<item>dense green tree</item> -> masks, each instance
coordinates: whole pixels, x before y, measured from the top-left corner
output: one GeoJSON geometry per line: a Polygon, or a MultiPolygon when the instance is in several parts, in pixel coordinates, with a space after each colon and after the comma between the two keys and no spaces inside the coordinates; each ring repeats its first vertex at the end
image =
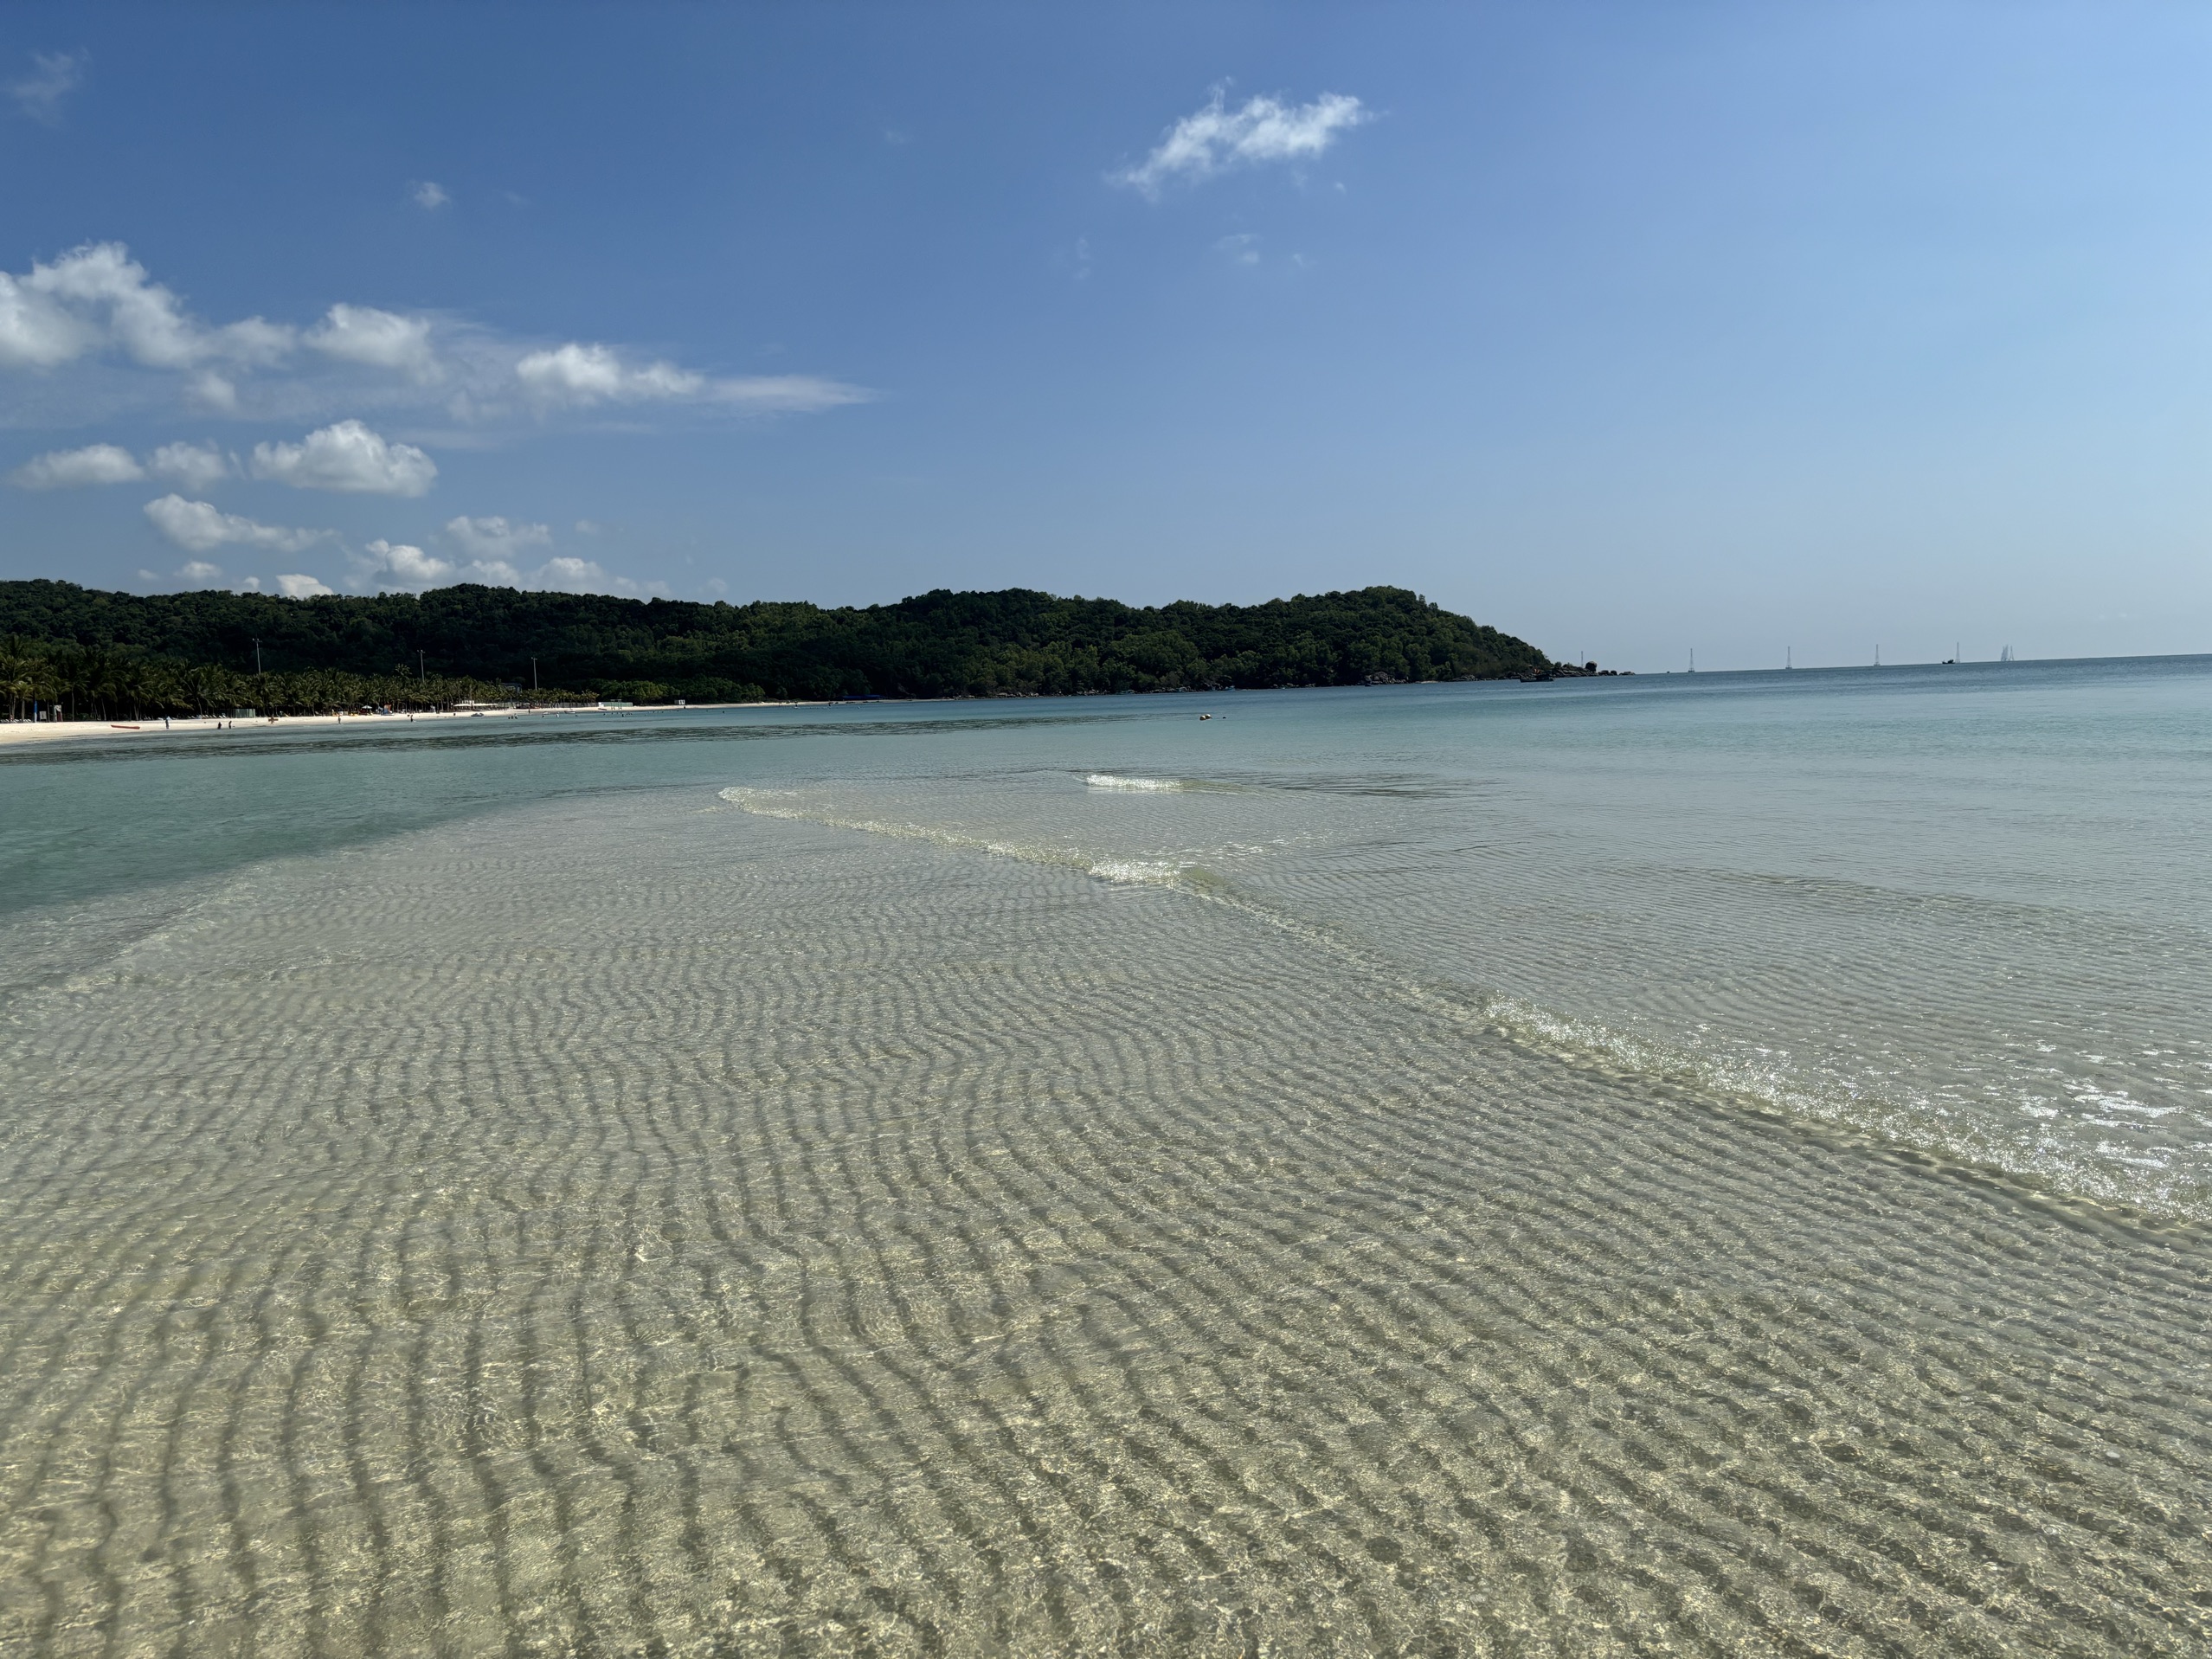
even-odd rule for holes
{"type": "Polygon", "coordinates": [[[642,701],[1077,694],[1495,678],[1545,667],[1544,655],[1523,641],[1441,608],[1405,589],[1380,587],[1236,607],[1181,602],[1150,608],[1015,588],[994,593],[931,592],[887,606],[832,608],[776,601],[739,606],[538,593],[466,585],[420,594],[299,600],[220,592],[134,596],[36,580],[0,583],[0,632],[16,637],[0,676],[12,688],[29,672],[5,665],[35,659],[58,683],[68,711],[90,718],[137,708],[423,706],[466,697],[500,697],[502,684],[642,701]],[[256,638],[267,674],[253,675],[256,638]]]}

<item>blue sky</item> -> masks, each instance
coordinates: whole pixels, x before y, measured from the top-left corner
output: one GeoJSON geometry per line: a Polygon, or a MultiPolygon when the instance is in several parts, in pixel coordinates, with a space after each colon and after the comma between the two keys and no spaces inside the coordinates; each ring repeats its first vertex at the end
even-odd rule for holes
{"type": "Polygon", "coordinates": [[[2212,11],[2185,6],[1685,5],[1003,7],[16,6],[1,16],[0,572],[147,590],[208,584],[366,590],[470,578],[703,597],[870,602],[943,586],[1224,601],[1395,582],[1566,654],[1644,668],[1890,659],[2212,650],[2212,11]]]}

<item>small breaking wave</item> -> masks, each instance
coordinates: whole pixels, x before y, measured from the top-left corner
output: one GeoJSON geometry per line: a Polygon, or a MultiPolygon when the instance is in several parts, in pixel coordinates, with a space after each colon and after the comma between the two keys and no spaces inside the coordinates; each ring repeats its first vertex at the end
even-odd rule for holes
{"type": "Polygon", "coordinates": [[[971,836],[923,825],[842,815],[802,804],[795,791],[732,787],[718,791],[719,798],[754,815],[789,820],[898,839],[925,841],[943,847],[983,852],[1022,861],[1075,870],[1103,880],[1122,884],[1187,885],[1186,878],[1204,875],[1196,867],[1164,860],[1094,858],[1077,849],[1011,842],[971,836]]]}
{"type": "Polygon", "coordinates": [[[1197,786],[1188,780],[1095,773],[1085,775],[1085,786],[1090,789],[1107,792],[1152,793],[1174,793],[1185,792],[1197,786]]]}
{"type": "Polygon", "coordinates": [[[2044,1134],[2011,1140],[1983,1133],[1951,1113],[1931,1116],[1932,1102],[1828,1086],[1739,1056],[1704,1052],[1657,1037],[1555,1012],[1478,984],[1447,980],[1415,969],[1338,925],[1296,913],[1195,864],[1095,857],[1077,850],[968,836],[921,825],[844,816],[803,803],[793,791],[729,788],[719,796],[748,813],[908,839],[1073,870],[1109,883],[1164,887],[1238,911],[1333,953],[1369,983],[1381,983],[1463,1027],[1485,1029],[1518,1047],[1582,1070],[1666,1089],[1933,1157],[1939,1161],[1999,1171],[2046,1191],[2170,1215],[2202,1216],[2212,1207],[2204,1191],[2175,1182],[2136,1184],[2082,1165],[2057,1138],[2044,1134]]]}

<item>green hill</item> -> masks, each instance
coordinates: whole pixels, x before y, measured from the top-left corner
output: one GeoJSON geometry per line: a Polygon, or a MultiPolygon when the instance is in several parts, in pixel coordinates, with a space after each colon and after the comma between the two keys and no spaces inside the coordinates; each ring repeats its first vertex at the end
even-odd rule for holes
{"type": "Polygon", "coordinates": [[[933,592],[882,607],[826,608],[802,602],[704,603],[542,593],[464,584],[423,594],[292,599],[217,591],[139,596],[42,580],[0,582],[0,631],[8,659],[48,677],[44,693],[87,708],[219,706],[227,698],[270,708],[439,702],[518,685],[555,691],[646,701],[1058,694],[1499,678],[1546,665],[1535,647],[1394,587],[1301,596],[1245,607],[1180,602],[1152,608],[1017,589],[990,593],[933,592]],[[248,687],[256,640],[267,678],[248,687]]]}

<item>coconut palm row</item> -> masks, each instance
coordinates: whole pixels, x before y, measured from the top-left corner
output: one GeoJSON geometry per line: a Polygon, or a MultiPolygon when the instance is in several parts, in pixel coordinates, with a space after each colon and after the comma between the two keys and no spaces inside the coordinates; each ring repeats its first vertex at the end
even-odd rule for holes
{"type": "Polygon", "coordinates": [[[11,638],[0,640],[0,691],[10,720],[30,718],[35,711],[65,720],[113,721],[163,716],[203,716],[251,708],[266,714],[323,714],[377,708],[422,710],[468,700],[568,701],[575,693],[517,691],[468,678],[418,677],[401,665],[389,676],[366,676],[327,670],[259,675],[113,647],[47,643],[11,638]]]}

